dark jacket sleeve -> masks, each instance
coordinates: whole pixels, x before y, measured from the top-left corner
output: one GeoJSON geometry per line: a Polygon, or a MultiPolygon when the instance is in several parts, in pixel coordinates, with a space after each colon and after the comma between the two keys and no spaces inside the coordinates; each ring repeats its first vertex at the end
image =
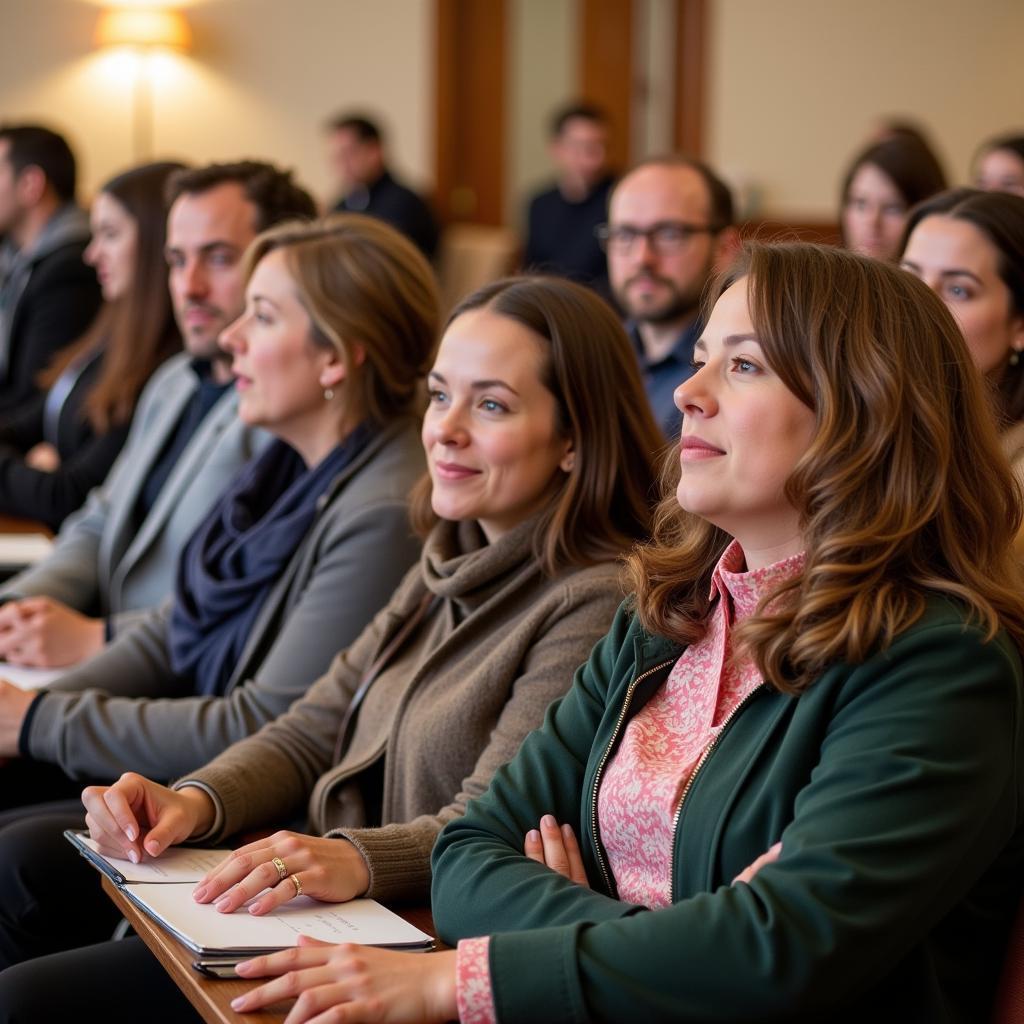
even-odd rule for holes
{"type": "Polygon", "coordinates": [[[0,418],[0,444],[10,447],[23,454],[28,452],[32,447],[43,439],[43,430],[46,393],[38,392],[16,406],[0,418]]]}
{"type": "MultiPolygon", "coordinates": [[[[633,651],[627,639],[632,616],[621,606],[609,632],[594,648],[586,664],[578,669],[570,692],[547,711],[542,728],[529,735],[513,759],[496,772],[486,793],[469,803],[465,816],[445,827],[434,848],[432,898],[435,923],[442,938],[450,944],[462,937],[557,924],[583,919],[596,920],[618,917],[636,910],[594,889],[585,889],[521,855],[525,833],[537,825],[546,812],[582,831],[591,827],[581,816],[581,798],[586,770],[613,679],[632,674],[633,651]]],[[[596,865],[587,862],[588,877],[597,885],[596,865]]]]}
{"type": "Polygon", "coordinates": [[[130,630],[92,659],[62,677],[38,705],[25,745],[33,758],[58,763],[67,774],[79,778],[112,778],[129,768],[156,779],[168,779],[196,769],[285,712],[328,667],[334,654],[358,636],[418,554],[418,541],[410,535],[405,503],[387,500],[352,515],[335,514],[318,544],[318,557],[298,599],[280,625],[267,652],[251,678],[221,697],[190,695],[191,680],[183,682],[171,669],[167,641],[169,609],[130,630]],[[148,698],[127,696],[142,691],[148,698]],[[163,685],[168,689],[163,697],[157,695],[163,685]]]}
{"type": "Polygon", "coordinates": [[[56,532],[66,517],[81,507],[90,491],[105,479],[127,437],[129,424],[112,428],[104,435],[92,435],[52,473],[27,466],[20,452],[8,447],[0,447],[0,514],[24,517],[41,522],[56,532]]]}
{"type": "MultiPolygon", "coordinates": [[[[764,866],[749,884],[719,884],[664,909],[617,916],[603,911],[595,895],[577,887],[574,901],[563,880],[550,878],[517,854],[523,825],[536,820],[554,778],[559,799],[574,777],[593,722],[587,705],[601,690],[591,668],[494,786],[442,835],[436,855],[434,917],[445,940],[496,930],[488,919],[499,906],[500,928],[516,916],[534,930],[495,934],[490,942],[490,967],[498,1020],[537,1023],[559,1020],[731,1021],[761,1019],[826,1019],[886,978],[968,894],[1012,837],[1019,809],[1020,665],[1005,639],[984,643],[977,631],[960,623],[907,632],[882,655],[851,671],[840,690],[832,690],[825,734],[801,738],[820,750],[820,759],[795,799],[778,862],[764,866]]],[[[682,821],[683,857],[716,837],[688,834],[682,821]]]]}
{"type": "Polygon", "coordinates": [[[82,262],[83,244],[74,244],[63,247],[42,260],[34,271],[15,311],[7,380],[0,384],[0,411],[6,410],[32,396],[37,390],[35,378],[51,361],[56,353],[80,337],[92,322],[101,304],[99,287],[93,269],[82,262]]]}

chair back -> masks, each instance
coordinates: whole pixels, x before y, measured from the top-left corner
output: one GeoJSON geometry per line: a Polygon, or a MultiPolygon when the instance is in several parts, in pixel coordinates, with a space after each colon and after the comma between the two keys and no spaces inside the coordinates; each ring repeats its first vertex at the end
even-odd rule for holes
{"type": "Polygon", "coordinates": [[[511,273],[518,263],[519,241],[515,232],[507,228],[470,224],[455,224],[446,228],[442,234],[439,258],[439,278],[445,312],[449,311],[465,297],[482,286],[511,273]]]}

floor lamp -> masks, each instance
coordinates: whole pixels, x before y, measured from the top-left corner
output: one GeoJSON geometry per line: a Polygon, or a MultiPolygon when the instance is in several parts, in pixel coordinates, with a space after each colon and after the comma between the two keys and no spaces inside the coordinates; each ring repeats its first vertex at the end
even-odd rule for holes
{"type": "Polygon", "coordinates": [[[97,24],[94,40],[98,47],[127,47],[139,52],[139,62],[135,70],[133,93],[133,125],[132,134],[134,159],[139,162],[151,159],[153,152],[153,89],[147,59],[152,52],[163,49],[187,52],[192,42],[191,30],[185,17],[177,11],[153,9],[129,9],[120,8],[103,11],[97,24]]]}

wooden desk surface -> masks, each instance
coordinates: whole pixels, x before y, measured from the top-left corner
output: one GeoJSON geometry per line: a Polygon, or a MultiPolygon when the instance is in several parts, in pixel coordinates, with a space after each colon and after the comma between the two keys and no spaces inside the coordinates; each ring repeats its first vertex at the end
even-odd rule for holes
{"type": "Polygon", "coordinates": [[[41,523],[31,520],[4,515],[0,515],[0,533],[42,533],[49,537],[54,536],[49,528],[41,523]]]}
{"type": "MultiPolygon", "coordinates": [[[[258,981],[244,981],[240,979],[209,979],[190,967],[196,956],[171,935],[134,906],[107,878],[103,877],[102,884],[108,895],[205,1021],[209,1024],[249,1024],[281,1024],[288,1011],[288,1004],[283,1004],[278,1012],[263,1011],[239,1015],[230,1008],[231,1000],[262,983],[258,981]]],[[[418,908],[395,909],[401,916],[420,929],[436,937],[429,908],[418,908]]]]}

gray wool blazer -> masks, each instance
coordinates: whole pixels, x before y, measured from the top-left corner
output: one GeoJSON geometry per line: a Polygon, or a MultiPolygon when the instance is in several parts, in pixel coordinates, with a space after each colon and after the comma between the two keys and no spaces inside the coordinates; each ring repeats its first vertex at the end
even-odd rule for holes
{"type": "Polygon", "coordinates": [[[265,600],[223,697],[195,696],[192,679],[179,677],[171,669],[168,651],[169,601],[119,637],[100,654],[60,678],[35,706],[20,741],[34,759],[56,763],[71,777],[112,780],[128,769],[162,781],[195,769],[285,711],[327,669],[334,655],[352,642],[385,603],[419,554],[421,544],[409,525],[406,497],[425,467],[417,422],[409,419],[382,429],[322,495],[316,520],[265,600]]]}
{"type": "MultiPolygon", "coordinates": [[[[135,532],[132,516],[139,494],[199,382],[184,352],[171,358],[157,371],[143,390],[125,445],[104,483],[92,491],[84,507],[64,521],[51,554],[37,565],[17,575],[3,586],[4,598],[47,595],[85,613],[106,615],[157,608],[172,592],[179,553],[221,493],[249,459],[269,441],[268,433],[244,426],[237,417],[237,394],[231,389],[211,409],[180,456],[150,512],[135,532]]],[[[118,629],[125,628],[126,620],[118,620],[118,629]]]]}

